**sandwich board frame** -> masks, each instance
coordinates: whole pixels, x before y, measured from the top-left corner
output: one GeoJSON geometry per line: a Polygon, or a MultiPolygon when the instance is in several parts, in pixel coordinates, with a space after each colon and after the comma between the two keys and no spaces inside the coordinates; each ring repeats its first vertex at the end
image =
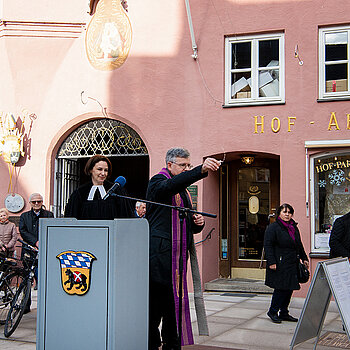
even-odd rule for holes
{"type": "Polygon", "coordinates": [[[299,344],[303,342],[316,337],[314,348],[315,350],[320,336],[331,298],[333,296],[338,308],[348,339],[350,340],[349,332],[350,328],[350,267],[348,258],[337,258],[324,261],[318,263],[308,291],[306,299],[290,345],[290,350],[299,344]]]}

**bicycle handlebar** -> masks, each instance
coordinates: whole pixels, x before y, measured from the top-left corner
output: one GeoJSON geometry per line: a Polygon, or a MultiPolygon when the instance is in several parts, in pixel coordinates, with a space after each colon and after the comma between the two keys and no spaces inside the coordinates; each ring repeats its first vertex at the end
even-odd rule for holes
{"type": "Polygon", "coordinates": [[[20,239],[18,239],[19,242],[28,247],[32,250],[36,252],[38,252],[38,248],[31,245],[27,243],[20,239]]]}

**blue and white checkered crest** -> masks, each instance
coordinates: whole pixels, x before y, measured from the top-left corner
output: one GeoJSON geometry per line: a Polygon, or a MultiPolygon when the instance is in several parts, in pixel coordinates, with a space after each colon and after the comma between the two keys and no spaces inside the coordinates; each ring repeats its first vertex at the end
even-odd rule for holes
{"type": "Polygon", "coordinates": [[[56,255],[60,262],[61,274],[61,278],[62,286],[65,292],[71,295],[74,294],[81,295],[85,294],[89,290],[90,284],[90,279],[92,263],[96,258],[93,254],[83,251],[66,251],[56,255]]]}

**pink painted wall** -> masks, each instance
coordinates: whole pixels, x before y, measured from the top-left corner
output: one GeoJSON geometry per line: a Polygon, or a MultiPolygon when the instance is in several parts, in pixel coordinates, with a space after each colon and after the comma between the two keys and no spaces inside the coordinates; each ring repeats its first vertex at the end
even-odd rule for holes
{"type": "MultiPolygon", "coordinates": [[[[33,192],[43,192],[46,205],[52,204],[53,164],[57,149],[66,134],[73,130],[77,124],[102,113],[99,106],[91,100],[85,106],[80,99],[81,91],[101,102],[112,116],[130,125],[142,136],[150,155],[150,176],[163,166],[165,152],[170,147],[177,145],[186,147],[191,151],[193,164],[199,164],[205,156],[227,152],[249,151],[279,154],[281,162],[281,201],[291,202],[296,210],[295,216],[301,229],[306,250],[310,251],[310,221],[306,216],[305,199],[305,140],[349,139],[345,115],[350,112],[347,101],[318,103],[318,26],[348,24],[350,5],[347,0],[320,1],[316,0],[217,0],[190,0],[195,35],[199,51],[197,62],[191,58],[192,50],[184,2],[165,0],[155,3],[149,0],[130,0],[128,13],[133,29],[133,42],[129,57],[123,67],[111,72],[97,71],[89,64],[85,52],[85,25],[89,20],[87,0],[59,1],[38,0],[34,3],[23,0],[0,1],[0,13],[3,21],[14,22],[12,32],[5,25],[0,28],[0,60],[2,83],[0,87],[0,110],[20,113],[22,107],[36,114],[37,119],[33,122],[27,156],[16,166],[15,191],[26,198],[33,192]],[[261,33],[268,31],[285,31],[285,80],[286,104],[280,105],[223,108],[224,90],[224,35],[261,33]],[[59,24],[35,30],[30,25],[19,26],[18,21],[66,23],[69,30],[63,33],[55,31],[62,28],[59,24]],[[254,134],[254,116],[265,116],[265,132],[254,134]],[[331,112],[336,112],[341,131],[327,130],[331,112]],[[281,129],[277,134],[271,131],[270,124],[273,116],[281,119],[281,129]],[[287,132],[287,117],[297,117],[291,131],[287,132]],[[293,53],[296,44],[304,64],[300,66],[293,53]]],[[[204,281],[218,277],[218,264],[219,234],[218,219],[207,222],[207,227],[216,226],[214,238],[199,248],[204,281]]],[[[212,174],[199,188],[199,207],[205,211],[219,213],[219,179],[212,174]]],[[[9,179],[7,166],[0,160],[0,203],[6,198],[9,179]]]]}

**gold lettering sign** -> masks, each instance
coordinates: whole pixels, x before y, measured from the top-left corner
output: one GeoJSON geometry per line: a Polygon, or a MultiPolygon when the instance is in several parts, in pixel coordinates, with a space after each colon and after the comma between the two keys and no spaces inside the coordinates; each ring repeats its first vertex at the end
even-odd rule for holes
{"type": "Polygon", "coordinates": [[[279,132],[281,126],[280,119],[278,117],[274,117],[271,122],[271,130],[275,133],[279,132]],[[277,122],[276,128],[275,126],[275,122],[277,122]]]}
{"type": "MultiPolygon", "coordinates": [[[[285,123],[285,118],[281,118],[276,116],[276,117],[271,118],[271,131],[274,133],[278,133],[282,130],[286,128],[284,127],[285,123]]],[[[254,116],[254,134],[262,133],[261,134],[265,132],[264,128],[265,126],[265,116],[254,116]]],[[[336,112],[331,112],[327,130],[330,131],[337,131],[341,130],[336,116],[336,112]]],[[[287,119],[287,131],[292,133],[292,126],[294,126],[296,121],[296,117],[289,116],[287,119]]],[[[350,112],[346,116],[346,129],[350,131],[350,112]]],[[[316,121],[310,121],[309,124],[314,125],[316,121]]]]}
{"type": "Polygon", "coordinates": [[[291,120],[296,120],[296,117],[288,117],[288,132],[291,132],[291,125],[294,125],[294,121],[291,120]]]}
{"type": "Polygon", "coordinates": [[[335,112],[332,112],[331,115],[328,127],[328,131],[331,131],[333,126],[334,128],[335,126],[335,130],[340,130],[336,117],[335,112]]]}
{"type": "MultiPolygon", "coordinates": [[[[254,116],[254,121],[255,119],[254,126],[254,133],[259,133],[258,130],[259,126],[260,128],[260,133],[264,133],[265,116],[254,116]]],[[[279,117],[275,117],[271,119],[271,131],[274,133],[278,133],[281,129],[281,120],[279,117]]],[[[288,117],[288,132],[291,132],[291,126],[294,126],[296,118],[297,117],[288,117]]]]}
{"type": "Polygon", "coordinates": [[[316,172],[319,173],[332,170],[334,169],[349,168],[350,166],[350,160],[346,160],[342,161],[331,162],[320,164],[315,165],[316,172]]]}

